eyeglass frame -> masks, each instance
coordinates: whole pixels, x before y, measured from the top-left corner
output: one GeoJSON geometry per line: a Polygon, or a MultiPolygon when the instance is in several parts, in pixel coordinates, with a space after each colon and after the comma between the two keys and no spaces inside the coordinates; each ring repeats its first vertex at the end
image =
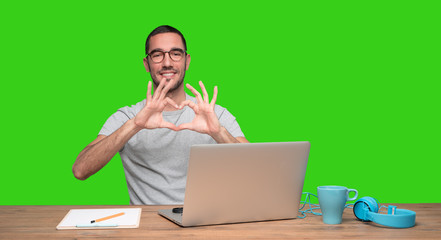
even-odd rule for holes
{"type": "Polygon", "coordinates": [[[172,61],[177,62],[181,61],[183,59],[175,60],[173,59],[170,54],[171,51],[178,51],[182,53],[184,53],[184,57],[189,53],[185,52],[187,51],[180,48],[174,48],[168,51],[164,51],[158,50],[157,49],[153,50],[149,53],[145,55],[145,59],[146,58],[149,56],[150,56],[150,59],[155,63],[159,63],[163,62],[165,58],[165,54],[168,53],[169,57],[172,61]],[[161,61],[159,62],[155,62],[151,56],[152,53],[156,53],[157,52],[161,52],[163,55],[163,57],[161,61]]]}

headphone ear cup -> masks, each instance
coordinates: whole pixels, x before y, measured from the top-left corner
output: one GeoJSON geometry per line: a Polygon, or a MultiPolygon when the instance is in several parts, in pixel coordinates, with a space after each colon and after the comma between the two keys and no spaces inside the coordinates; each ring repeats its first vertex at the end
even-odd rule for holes
{"type": "Polygon", "coordinates": [[[374,198],[370,197],[363,197],[355,202],[353,209],[354,214],[357,218],[358,219],[362,221],[371,221],[370,217],[368,213],[373,212],[377,213],[379,209],[379,205],[378,201],[374,198]]]}
{"type": "Polygon", "coordinates": [[[369,208],[371,212],[379,213],[378,212],[380,207],[380,203],[375,198],[371,197],[364,197],[368,202],[369,200],[369,208]]]}

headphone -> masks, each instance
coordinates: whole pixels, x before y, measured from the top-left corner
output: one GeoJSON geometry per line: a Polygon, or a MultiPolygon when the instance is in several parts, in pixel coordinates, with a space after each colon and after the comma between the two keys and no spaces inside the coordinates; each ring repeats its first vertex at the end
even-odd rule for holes
{"type": "Polygon", "coordinates": [[[379,202],[375,198],[369,197],[363,197],[358,200],[354,203],[353,210],[354,214],[358,220],[365,222],[371,221],[378,224],[390,227],[401,228],[406,228],[413,227],[415,224],[416,213],[413,211],[405,209],[399,209],[395,206],[389,205],[387,208],[389,213],[383,214],[378,213],[381,208],[386,208],[386,206],[380,206],[379,202]]]}

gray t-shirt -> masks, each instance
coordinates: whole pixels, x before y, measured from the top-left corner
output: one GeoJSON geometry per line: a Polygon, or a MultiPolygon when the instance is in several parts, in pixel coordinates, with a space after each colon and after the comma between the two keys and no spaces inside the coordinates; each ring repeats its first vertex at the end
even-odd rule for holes
{"type": "MultiPolygon", "coordinates": [[[[174,131],[167,128],[160,128],[158,129],[144,129],[140,131],[131,138],[119,152],[123,163],[130,199],[130,204],[145,205],[183,204],[185,191],[187,169],[189,157],[190,147],[195,144],[215,144],[216,142],[211,136],[190,130],[174,131]]],[[[117,112],[110,116],[98,134],[108,136],[118,129],[128,120],[134,118],[139,111],[145,106],[146,99],[133,106],[120,108],[117,112]]],[[[216,105],[215,112],[222,126],[226,128],[233,137],[242,137],[244,136],[234,116],[223,107],[216,105]]],[[[194,111],[187,106],[182,110],[163,112],[163,119],[178,126],[183,123],[187,123],[192,121],[194,117],[194,111]]],[[[196,99],[186,94],[186,98],[196,103],[196,99]]]]}

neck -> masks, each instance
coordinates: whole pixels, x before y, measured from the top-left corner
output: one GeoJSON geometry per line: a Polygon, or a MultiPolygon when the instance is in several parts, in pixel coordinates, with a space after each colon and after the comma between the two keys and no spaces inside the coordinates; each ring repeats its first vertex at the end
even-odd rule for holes
{"type": "MultiPolygon", "coordinates": [[[[180,105],[182,102],[186,100],[186,97],[184,88],[184,84],[182,83],[178,88],[173,91],[169,91],[166,96],[173,100],[176,104],[180,105]]],[[[166,105],[164,111],[174,111],[177,110],[169,105],[166,105]]]]}

